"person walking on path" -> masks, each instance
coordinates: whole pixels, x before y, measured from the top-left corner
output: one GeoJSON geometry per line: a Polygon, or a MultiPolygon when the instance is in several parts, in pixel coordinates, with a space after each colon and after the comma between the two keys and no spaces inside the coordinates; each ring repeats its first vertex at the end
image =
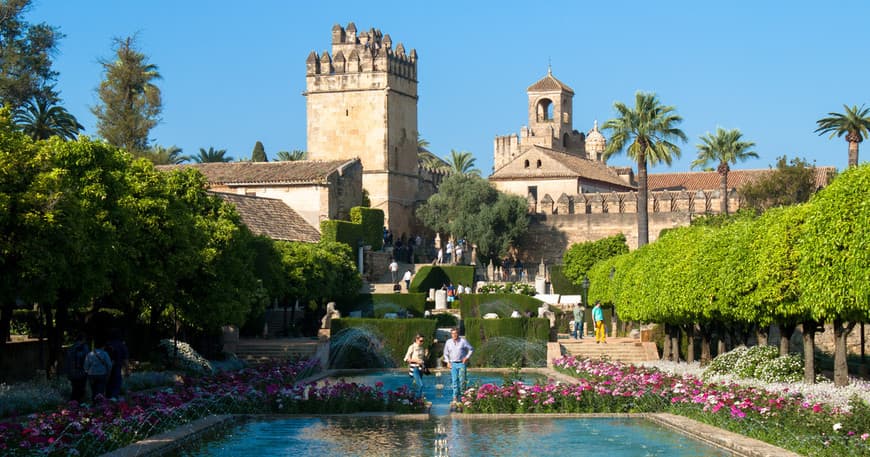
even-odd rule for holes
{"type": "Polygon", "coordinates": [[[597,300],[593,309],[592,315],[595,328],[595,334],[596,344],[600,343],[602,342],[606,344],[606,336],[604,318],[603,314],[603,310],[601,306],[600,300],[597,300]]]}
{"type": "Polygon", "coordinates": [[[574,324],[574,339],[583,339],[585,331],[584,330],[584,318],[585,308],[580,303],[576,303],[573,308],[574,324]]]}
{"type": "Polygon", "coordinates": [[[107,352],[102,348],[102,344],[98,345],[95,344],[94,349],[86,355],[85,364],[85,368],[91,388],[92,400],[95,401],[98,396],[105,396],[107,380],[111,370],[112,365],[111,358],[107,352]]]}
{"type": "Polygon", "coordinates": [[[398,279],[398,271],[399,267],[398,263],[394,257],[389,265],[389,269],[391,273],[392,284],[393,283],[397,283],[398,279]]]}
{"type": "Polygon", "coordinates": [[[466,339],[460,337],[458,327],[451,329],[451,339],[447,340],[445,344],[443,358],[451,372],[451,376],[453,396],[453,403],[460,403],[462,394],[465,390],[467,386],[467,369],[466,364],[473,352],[472,346],[468,343],[466,339]]]}
{"type": "Polygon", "coordinates": [[[427,355],[427,351],[424,344],[425,339],[419,332],[415,337],[414,342],[408,348],[403,360],[408,363],[409,369],[409,376],[412,377],[417,389],[418,397],[423,397],[423,381],[422,376],[425,365],[425,360],[427,355]]]}
{"type": "Polygon", "coordinates": [[[410,270],[406,270],[404,274],[402,279],[405,283],[406,292],[410,292],[409,288],[412,277],[410,270]]]}

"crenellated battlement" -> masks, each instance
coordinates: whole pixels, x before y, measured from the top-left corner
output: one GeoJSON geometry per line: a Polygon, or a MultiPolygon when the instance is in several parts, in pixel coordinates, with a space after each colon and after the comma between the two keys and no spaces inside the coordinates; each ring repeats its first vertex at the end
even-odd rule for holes
{"type": "MultiPolygon", "coordinates": [[[[528,197],[528,208],[530,213],[550,215],[587,214],[632,214],[637,213],[638,203],[638,192],[601,192],[572,195],[562,194],[556,200],[549,194],[543,195],[538,202],[528,197]]],[[[719,214],[720,205],[720,191],[716,189],[692,191],[649,191],[648,208],[649,213],[719,214]]],[[[734,189],[726,196],[729,200],[729,207],[733,209],[740,209],[742,201],[739,195],[734,189]]]]}
{"type": "Polygon", "coordinates": [[[349,75],[362,73],[383,72],[416,82],[417,78],[417,52],[412,48],[409,54],[402,43],[398,43],[394,50],[391,37],[374,28],[358,34],[355,24],[351,21],[346,28],[336,24],[332,30],[332,49],[319,54],[315,51],[311,52],[306,60],[306,76],[333,75],[349,75]]]}

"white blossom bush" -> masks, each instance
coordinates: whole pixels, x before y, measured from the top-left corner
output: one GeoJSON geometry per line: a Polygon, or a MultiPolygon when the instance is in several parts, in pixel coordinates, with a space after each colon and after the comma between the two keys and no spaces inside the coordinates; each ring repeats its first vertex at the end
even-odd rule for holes
{"type": "Polygon", "coordinates": [[[176,348],[175,341],[171,339],[161,339],[159,346],[167,357],[170,363],[189,373],[198,374],[213,374],[215,371],[211,363],[199,354],[187,343],[180,341],[177,342],[177,358],[176,355],[176,348]]]}
{"type": "Polygon", "coordinates": [[[64,403],[68,398],[70,392],[69,381],[64,377],[57,377],[51,380],[44,379],[24,383],[6,384],[0,384],[0,417],[25,414],[46,409],[64,403]]]}
{"type": "Polygon", "coordinates": [[[713,359],[705,371],[703,375],[705,378],[716,375],[724,375],[733,373],[734,367],[741,358],[749,349],[745,346],[739,346],[730,351],[719,355],[713,359]]]}
{"type": "Polygon", "coordinates": [[[791,354],[786,356],[762,361],[755,367],[753,378],[757,379],[764,382],[785,382],[799,382],[803,380],[804,374],[804,360],[803,356],[796,354],[791,354]]]}
{"type": "Polygon", "coordinates": [[[744,351],[732,368],[732,373],[742,378],[751,378],[755,377],[756,369],[760,364],[774,360],[779,356],[779,351],[777,347],[769,346],[753,346],[744,351]]]}

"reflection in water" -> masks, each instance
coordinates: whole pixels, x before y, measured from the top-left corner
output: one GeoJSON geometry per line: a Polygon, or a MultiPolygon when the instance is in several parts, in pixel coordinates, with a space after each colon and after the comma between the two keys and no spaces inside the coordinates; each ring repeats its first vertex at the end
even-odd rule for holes
{"type": "Polygon", "coordinates": [[[476,420],[444,418],[421,420],[372,417],[366,418],[303,418],[281,419],[244,424],[221,439],[179,454],[186,456],[312,456],[530,456],[543,457],[573,455],[605,455],[615,457],[653,456],[723,456],[727,454],[674,433],[641,419],[605,418],[552,418],[482,419],[476,420]]]}

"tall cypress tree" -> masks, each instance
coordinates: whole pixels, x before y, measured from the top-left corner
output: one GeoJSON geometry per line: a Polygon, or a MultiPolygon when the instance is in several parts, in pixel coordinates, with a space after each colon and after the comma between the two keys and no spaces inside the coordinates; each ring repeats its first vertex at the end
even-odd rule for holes
{"type": "Polygon", "coordinates": [[[156,65],[148,63],[148,57],[136,49],[134,37],[115,38],[115,60],[102,60],[101,64],[105,71],[105,78],[97,90],[102,104],[91,108],[92,112],[97,118],[97,128],[99,135],[113,145],[131,152],[147,150],[149,141],[149,132],[159,121],[159,116],[162,109],[161,91],[152,82],[161,78],[156,65]]]}
{"type": "Polygon", "coordinates": [[[255,144],[252,154],[251,160],[254,162],[269,162],[263,145],[259,140],[255,144]]]}

